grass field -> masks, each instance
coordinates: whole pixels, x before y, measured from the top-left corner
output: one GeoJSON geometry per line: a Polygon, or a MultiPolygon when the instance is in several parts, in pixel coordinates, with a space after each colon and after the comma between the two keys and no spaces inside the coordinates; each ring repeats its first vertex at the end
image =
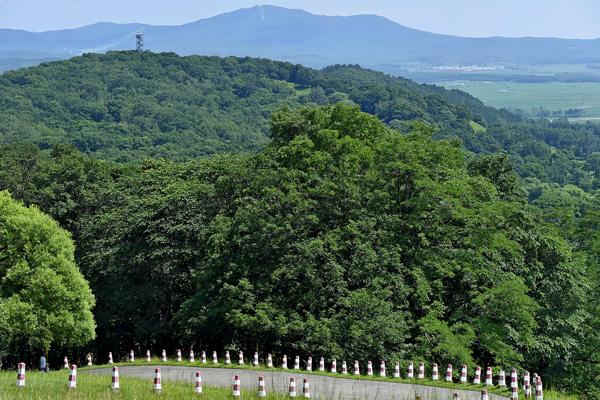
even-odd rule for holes
{"type": "MultiPolygon", "coordinates": [[[[68,372],[64,370],[43,374],[28,370],[26,377],[27,381],[25,389],[16,387],[16,372],[0,372],[0,399],[19,399],[44,400],[67,399],[90,399],[94,400],[107,399],[139,400],[148,398],[188,399],[197,398],[190,383],[173,382],[163,380],[163,390],[159,393],[154,391],[150,380],[131,378],[120,375],[121,389],[114,392],[110,387],[110,376],[102,376],[85,374],[86,367],[78,370],[76,389],[67,389],[68,372]]],[[[203,398],[216,400],[227,399],[233,399],[230,388],[221,388],[207,387],[205,382],[203,398]]],[[[568,396],[548,389],[545,393],[545,400],[576,400],[575,396],[568,396]]],[[[422,384],[434,386],[458,388],[458,386],[439,381],[434,382],[426,380],[422,384]]],[[[254,391],[242,391],[242,399],[254,399],[258,398],[254,391]]],[[[153,363],[153,365],[168,365],[193,366],[189,363],[169,361],[165,363],[153,363]]],[[[360,379],[379,380],[393,380],[388,378],[360,376],[360,379]]],[[[270,393],[267,399],[283,399],[289,397],[270,393]]],[[[508,391],[494,388],[489,391],[507,395],[508,391]]],[[[413,380],[403,379],[392,379],[396,382],[417,383],[413,380]]],[[[117,364],[118,365],[149,365],[143,362],[117,364]]],[[[217,368],[240,368],[236,365],[226,366],[218,364],[217,368]]],[[[333,376],[329,373],[312,372],[312,374],[333,376]]],[[[483,386],[464,385],[470,389],[476,389],[483,386]]],[[[244,366],[245,369],[255,369],[254,367],[244,366]]],[[[346,379],[355,379],[350,374],[346,379]]]]}
{"type": "Polygon", "coordinates": [[[594,120],[600,120],[600,83],[566,83],[562,82],[550,83],[525,83],[468,81],[439,82],[438,84],[449,89],[457,89],[462,90],[478,98],[488,105],[498,108],[514,109],[520,109],[528,113],[541,107],[546,110],[553,111],[572,109],[582,109],[586,114],[581,118],[572,118],[577,121],[594,120]]]}
{"type": "MultiPolygon", "coordinates": [[[[74,399],[106,400],[111,399],[132,400],[155,399],[195,399],[201,395],[193,393],[193,386],[188,383],[173,382],[163,380],[162,385],[163,389],[159,392],[153,390],[152,382],[145,380],[120,376],[120,383],[121,389],[116,391],[111,390],[110,376],[99,376],[82,373],[77,374],[77,389],[67,389],[68,371],[57,371],[46,374],[31,372],[26,373],[26,387],[22,388],[15,387],[16,374],[11,372],[0,372],[0,399],[20,399],[43,400],[74,399]]],[[[233,399],[231,389],[204,387],[202,398],[214,400],[233,399]]],[[[256,393],[243,390],[241,399],[258,399],[256,393]]],[[[268,399],[283,399],[285,396],[269,394],[268,399]]]]}

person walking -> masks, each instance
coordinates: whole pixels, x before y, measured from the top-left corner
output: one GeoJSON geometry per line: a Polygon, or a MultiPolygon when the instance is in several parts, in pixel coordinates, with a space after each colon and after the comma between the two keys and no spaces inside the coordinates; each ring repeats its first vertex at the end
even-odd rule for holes
{"type": "Polygon", "coordinates": [[[45,373],[46,371],[47,373],[47,362],[46,358],[44,354],[42,354],[40,358],[40,371],[45,373]]]}

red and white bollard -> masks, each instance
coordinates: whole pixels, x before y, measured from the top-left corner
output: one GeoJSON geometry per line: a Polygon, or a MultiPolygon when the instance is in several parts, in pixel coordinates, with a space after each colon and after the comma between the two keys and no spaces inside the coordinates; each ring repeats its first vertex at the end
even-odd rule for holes
{"type": "Polygon", "coordinates": [[[491,367],[487,367],[486,370],[486,374],[485,385],[488,386],[493,386],[493,376],[492,369],[491,367]]]}
{"type": "Polygon", "coordinates": [[[213,351],[212,356],[212,360],[213,364],[218,364],[218,359],[216,351],[213,351]]]}
{"type": "Polygon", "coordinates": [[[190,363],[194,363],[195,361],[195,355],[193,350],[190,350],[189,355],[189,361],[190,363]]]}
{"type": "Polygon", "coordinates": [[[203,389],[201,373],[200,371],[196,371],[195,374],[194,393],[200,394],[203,393],[203,389]]]}
{"type": "Polygon", "coordinates": [[[368,361],[367,366],[367,375],[369,376],[373,376],[373,371],[372,362],[370,361],[368,361]]]}
{"type": "Polygon", "coordinates": [[[239,354],[238,364],[240,365],[244,365],[244,356],[242,351],[240,351],[239,354]]]}
{"type": "Polygon", "coordinates": [[[312,357],[308,357],[307,361],[307,365],[306,370],[308,371],[312,371],[312,357]]]}
{"type": "Polygon", "coordinates": [[[111,387],[113,390],[117,390],[120,389],[120,383],[118,367],[116,366],[115,365],[112,369],[112,376],[111,383],[111,387]]]}
{"type": "Polygon", "coordinates": [[[421,362],[419,365],[418,370],[418,379],[424,379],[425,377],[425,370],[424,363],[421,362]]]}
{"type": "Polygon", "coordinates": [[[524,393],[526,398],[530,398],[532,394],[532,389],[530,384],[528,383],[524,385],[524,393]]]}
{"type": "Polygon", "coordinates": [[[152,360],[151,356],[151,352],[152,351],[148,350],[146,352],[146,360],[147,362],[151,362],[152,360]]]}
{"type": "Polygon", "coordinates": [[[342,374],[346,375],[348,374],[346,361],[342,361],[342,374]]]}
{"type": "Polygon", "coordinates": [[[289,383],[289,387],[288,396],[291,397],[297,397],[296,388],[295,378],[291,377],[289,383]]]}
{"type": "Polygon", "coordinates": [[[499,375],[498,386],[502,387],[506,387],[506,375],[504,370],[501,370],[499,373],[499,375]]]}
{"type": "Polygon", "coordinates": [[[300,358],[299,356],[295,356],[294,365],[294,370],[300,370],[300,358]]]}
{"type": "Polygon", "coordinates": [[[360,368],[358,360],[355,360],[354,363],[354,375],[360,375],[360,368]]]}
{"type": "Polygon", "coordinates": [[[407,378],[412,379],[414,378],[414,366],[412,362],[410,362],[408,366],[407,378]]]}
{"type": "Polygon", "coordinates": [[[255,367],[259,365],[259,357],[258,352],[255,352],[254,355],[253,360],[253,364],[255,367]]]}
{"type": "Polygon", "coordinates": [[[240,381],[240,377],[237,375],[234,376],[234,381],[232,389],[232,393],[234,397],[240,397],[241,395],[240,381]]]}
{"type": "Polygon", "coordinates": [[[319,363],[319,371],[324,372],[325,370],[325,362],[323,357],[321,357],[319,363]]]}
{"type": "Polygon", "coordinates": [[[514,400],[518,400],[519,397],[518,390],[517,388],[511,388],[511,399],[514,400]]]}
{"type": "Polygon", "coordinates": [[[16,386],[19,387],[25,387],[26,382],[26,378],[25,374],[26,370],[26,364],[22,362],[18,364],[17,373],[17,377],[16,386]]]}
{"type": "Polygon", "coordinates": [[[77,384],[77,367],[74,363],[70,368],[69,373],[68,384],[68,388],[76,388],[77,384]]]}
{"type": "Polygon", "coordinates": [[[398,363],[396,363],[394,369],[393,377],[396,378],[400,378],[400,364],[398,363]]]}
{"type": "Polygon", "coordinates": [[[92,361],[92,357],[91,354],[88,353],[87,358],[87,366],[91,366],[93,365],[92,361]]]}
{"type": "Polygon", "coordinates": [[[303,383],[303,397],[305,398],[309,398],[311,397],[310,392],[309,382],[307,378],[304,378],[303,383]]]}
{"type": "Polygon", "coordinates": [[[155,375],[153,389],[157,391],[163,390],[162,389],[161,376],[161,372],[160,368],[155,368],[155,375]]]}
{"type": "Polygon", "coordinates": [[[502,387],[506,387],[506,372],[503,371],[505,370],[501,370],[498,375],[498,386],[502,387]]]}
{"type": "Polygon", "coordinates": [[[537,376],[535,394],[535,400],[543,400],[544,396],[543,395],[543,387],[541,377],[537,376]]]}
{"type": "Polygon", "coordinates": [[[385,361],[382,360],[380,364],[380,374],[379,372],[380,377],[386,377],[386,366],[385,361]]]}
{"type": "Polygon", "coordinates": [[[333,359],[332,362],[331,368],[330,372],[333,373],[337,373],[337,364],[336,359],[333,359]]]}
{"type": "Polygon", "coordinates": [[[112,352],[109,352],[108,355],[108,364],[113,364],[113,357],[112,352]]]}
{"type": "Polygon", "coordinates": [[[448,382],[452,383],[453,381],[453,368],[452,364],[448,364],[447,368],[445,381],[448,382]]]}
{"type": "Polygon", "coordinates": [[[523,379],[523,386],[530,385],[531,381],[530,380],[530,376],[528,371],[527,370],[524,374],[523,379]]]}
{"type": "Polygon", "coordinates": [[[282,369],[288,369],[287,356],[288,355],[283,355],[282,364],[282,369]]]}
{"type": "Polygon", "coordinates": [[[225,364],[231,364],[230,354],[229,351],[226,351],[225,354],[225,364]]]}
{"type": "Polygon", "coordinates": [[[177,362],[181,362],[182,360],[182,353],[180,349],[177,349],[176,354],[176,360],[177,362]]]}
{"type": "Polygon", "coordinates": [[[134,352],[133,350],[130,351],[129,360],[130,362],[134,362],[135,361],[135,357],[134,352]]]}
{"type": "Polygon", "coordinates": [[[482,391],[481,389],[481,395],[480,399],[483,400],[489,400],[489,399],[488,395],[487,390],[483,389],[482,391]]]}
{"type": "Polygon", "coordinates": [[[266,393],[264,377],[263,376],[259,376],[258,385],[258,397],[266,397],[266,393]]]}
{"type": "Polygon", "coordinates": [[[472,383],[477,385],[481,384],[481,368],[478,366],[477,365],[475,372],[475,376],[473,381],[474,382],[472,383]]]}
{"type": "Polygon", "coordinates": [[[433,363],[432,368],[432,380],[439,380],[439,374],[438,365],[435,363],[433,363]]]}
{"type": "MultiPolygon", "coordinates": [[[[518,390],[518,376],[517,371],[514,367],[511,372],[511,382],[510,387],[513,388],[517,388],[518,390]]],[[[529,378],[528,374],[527,377],[529,378]]]]}
{"type": "Polygon", "coordinates": [[[460,383],[462,384],[466,384],[468,379],[467,374],[468,376],[468,367],[465,363],[464,365],[463,363],[461,371],[460,383]]]}
{"type": "Polygon", "coordinates": [[[272,356],[273,355],[269,354],[267,356],[267,367],[269,368],[273,368],[273,365],[272,356]]]}
{"type": "Polygon", "coordinates": [[[161,355],[161,360],[162,362],[166,362],[167,360],[167,355],[166,350],[163,349],[161,355]]]}
{"type": "Polygon", "coordinates": [[[258,397],[267,397],[267,391],[265,388],[265,378],[261,376],[259,376],[258,379],[258,397]]]}
{"type": "Polygon", "coordinates": [[[65,369],[69,369],[69,366],[68,359],[65,355],[64,359],[63,368],[65,369]]]}
{"type": "Polygon", "coordinates": [[[201,362],[202,364],[206,364],[207,360],[206,353],[205,351],[202,351],[201,356],[201,362]]]}

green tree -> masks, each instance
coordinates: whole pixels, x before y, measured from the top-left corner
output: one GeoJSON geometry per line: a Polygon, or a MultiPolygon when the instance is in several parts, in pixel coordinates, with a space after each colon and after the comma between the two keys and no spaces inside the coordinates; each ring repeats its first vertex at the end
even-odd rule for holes
{"type": "Polygon", "coordinates": [[[47,351],[53,346],[70,347],[83,345],[95,338],[95,324],[91,310],[94,305],[95,299],[87,283],[79,271],[74,261],[74,247],[68,233],[60,228],[55,221],[34,208],[27,208],[12,199],[8,192],[2,191],[0,198],[0,356],[24,357],[32,352],[47,351]]]}

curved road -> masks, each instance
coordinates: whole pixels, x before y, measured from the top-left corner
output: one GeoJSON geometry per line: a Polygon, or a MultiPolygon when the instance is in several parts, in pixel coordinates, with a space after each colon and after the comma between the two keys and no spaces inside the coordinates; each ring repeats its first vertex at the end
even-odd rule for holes
{"type": "MultiPolygon", "coordinates": [[[[480,400],[480,392],[469,390],[450,389],[410,384],[338,378],[309,374],[303,374],[302,371],[284,372],[255,371],[244,369],[237,369],[167,366],[155,365],[157,366],[119,366],[119,373],[123,376],[130,376],[150,380],[154,379],[154,368],[161,367],[162,380],[171,380],[193,382],[195,371],[201,371],[203,382],[206,386],[220,387],[231,387],[234,375],[240,376],[242,390],[252,391],[257,390],[258,376],[264,376],[267,392],[287,393],[290,377],[295,377],[298,397],[302,396],[302,381],[305,377],[309,379],[311,394],[313,399],[335,400],[413,400],[418,396],[423,400],[451,400],[454,393],[459,393],[461,400],[480,400]]],[[[82,372],[98,375],[111,375],[110,367],[90,370],[82,370],[82,372]]],[[[507,397],[490,394],[489,400],[503,400],[507,397]]]]}

